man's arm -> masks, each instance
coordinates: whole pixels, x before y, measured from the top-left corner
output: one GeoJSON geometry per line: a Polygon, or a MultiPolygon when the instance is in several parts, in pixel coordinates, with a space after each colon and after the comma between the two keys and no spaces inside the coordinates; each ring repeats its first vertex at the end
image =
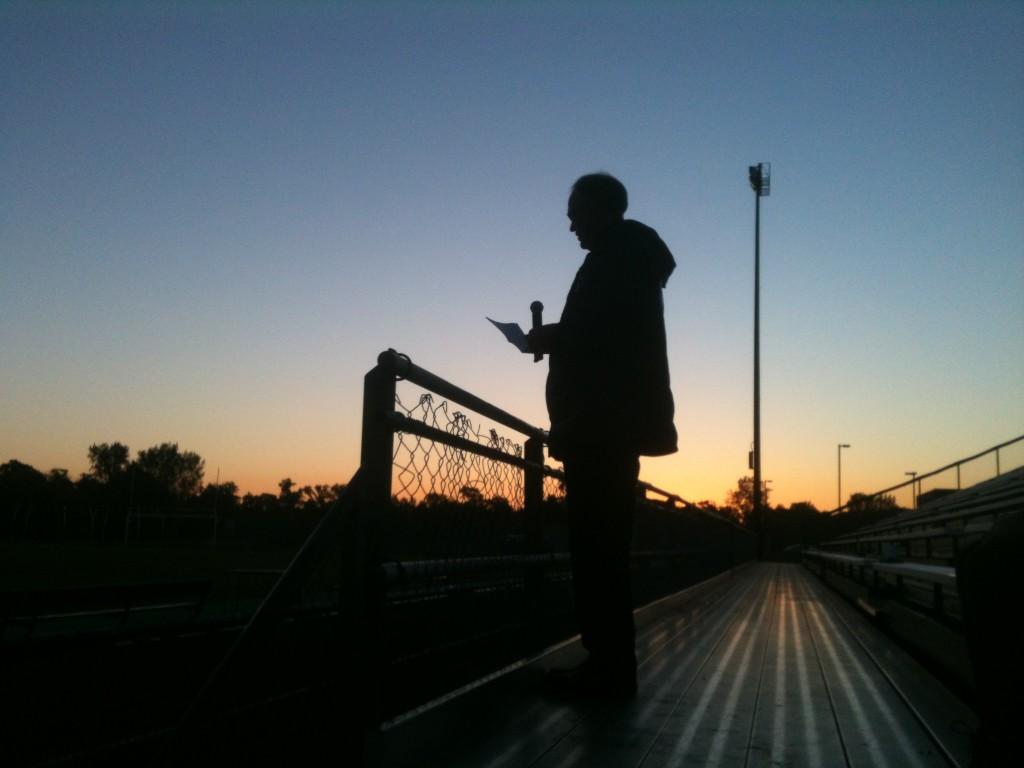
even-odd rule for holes
{"type": "Polygon", "coordinates": [[[559,341],[559,334],[560,330],[558,322],[539,326],[531,330],[527,335],[528,352],[533,353],[549,354],[557,348],[559,341]]]}

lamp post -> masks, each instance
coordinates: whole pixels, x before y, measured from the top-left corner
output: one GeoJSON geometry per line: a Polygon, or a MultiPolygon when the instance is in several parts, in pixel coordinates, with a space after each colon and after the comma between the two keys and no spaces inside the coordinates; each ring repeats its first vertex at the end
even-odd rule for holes
{"type": "Polygon", "coordinates": [[[760,308],[759,289],[760,267],[759,261],[760,239],[759,227],[760,223],[760,198],[770,195],[770,163],[760,163],[748,168],[748,176],[751,187],[755,193],[755,258],[754,281],[754,425],[753,470],[753,510],[758,532],[759,556],[764,557],[764,547],[762,511],[761,458],[760,412],[760,325],[759,320],[760,308]]]}
{"type": "Polygon", "coordinates": [[[841,471],[841,452],[843,448],[850,448],[850,444],[838,444],[837,451],[838,479],[837,509],[842,508],[842,494],[841,471]]]}
{"type": "Polygon", "coordinates": [[[917,488],[916,490],[916,475],[919,474],[915,471],[909,471],[904,474],[911,477],[912,506],[912,510],[916,508],[917,488]]]}

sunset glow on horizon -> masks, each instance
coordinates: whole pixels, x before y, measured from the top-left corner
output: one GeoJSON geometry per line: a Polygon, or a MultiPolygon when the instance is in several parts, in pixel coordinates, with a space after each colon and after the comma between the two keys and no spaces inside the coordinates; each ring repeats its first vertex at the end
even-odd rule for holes
{"type": "MultiPolygon", "coordinates": [[[[541,300],[548,320],[556,319],[583,255],[567,227],[565,199],[575,177],[602,168],[620,177],[630,191],[629,215],[657,229],[679,264],[663,295],[680,451],[642,461],[641,479],[691,500],[721,502],[747,470],[752,431],[753,195],[745,178],[749,164],[772,162],[772,193],[761,206],[763,471],[774,505],[809,500],[823,510],[837,506],[837,445],[843,442],[843,495],[877,490],[1024,434],[1024,7],[1016,3],[868,5],[591,4],[79,4],[9,2],[0,7],[0,79],[7,107],[0,146],[0,349],[0,460],[85,473],[89,444],[118,441],[137,451],[168,441],[205,458],[205,482],[234,481],[243,493],[277,492],[282,477],[306,485],[346,482],[358,466],[363,376],[389,346],[449,381],[544,429],[546,365],[512,349],[484,317],[530,325],[529,304],[541,300]]],[[[1003,468],[1024,464],[1021,444],[1005,451],[1003,468]]]]}

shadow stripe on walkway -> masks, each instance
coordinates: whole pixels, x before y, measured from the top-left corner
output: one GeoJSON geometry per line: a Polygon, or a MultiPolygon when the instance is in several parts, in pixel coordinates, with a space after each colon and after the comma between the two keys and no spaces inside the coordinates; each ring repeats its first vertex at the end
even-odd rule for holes
{"type": "MultiPolygon", "coordinates": [[[[797,564],[757,564],[739,570],[685,600],[669,601],[638,619],[639,694],[626,701],[559,701],[544,693],[541,668],[552,664],[551,658],[539,659],[432,711],[418,726],[415,718],[383,734],[383,764],[389,768],[416,765],[503,768],[522,765],[543,768],[700,765],[757,768],[764,766],[860,766],[932,768],[967,764],[967,738],[957,738],[953,720],[970,722],[971,712],[855,611],[797,564]]],[[[580,648],[569,645],[554,655],[579,658],[580,648]]]]}

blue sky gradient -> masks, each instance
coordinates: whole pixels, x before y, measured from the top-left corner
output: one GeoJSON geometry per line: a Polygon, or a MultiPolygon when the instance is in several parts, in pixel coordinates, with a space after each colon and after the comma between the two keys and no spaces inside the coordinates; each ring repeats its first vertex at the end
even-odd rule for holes
{"type": "Polygon", "coordinates": [[[528,303],[540,298],[554,319],[581,258],[565,218],[565,195],[577,175],[602,168],[618,175],[631,191],[631,215],[657,228],[680,262],[664,296],[681,453],[644,463],[643,476],[688,498],[721,500],[745,469],[751,431],[753,197],[745,177],[749,163],[772,162],[774,189],[762,208],[762,317],[764,468],[779,502],[835,503],[835,444],[845,441],[844,488],[869,492],[1024,432],[1024,6],[1018,3],[641,3],[93,3],[0,3],[0,269],[0,458],[85,471],[88,444],[119,439],[135,451],[169,439],[206,457],[208,481],[217,469],[247,490],[271,490],[284,475],[304,483],[344,481],[357,465],[361,378],[387,347],[543,426],[543,367],[514,352],[482,318],[528,322],[528,303]]]}

